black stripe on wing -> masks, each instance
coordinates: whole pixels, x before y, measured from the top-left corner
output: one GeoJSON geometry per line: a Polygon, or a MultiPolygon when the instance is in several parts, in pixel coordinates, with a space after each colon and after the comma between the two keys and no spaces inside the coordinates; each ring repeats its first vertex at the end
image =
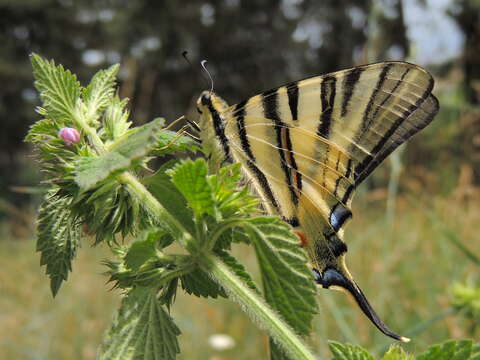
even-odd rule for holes
{"type": "Polygon", "coordinates": [[[242,149],[247,156],[247,165],[254,175],[262,190],[265,195],[270,203],[275,208],[277,212],[281,212],[279,205],[273,193],[266,177],[262,171],[255,165],[256,159],[254,155],[251,150],[245,127],[245,101],[236,105],[236,119],[238,132],[242,149]]]}
{"type": "Polygon", "coordinates": [[[404,122],[407,126],[403,127],[398,125],[395,129],[395,133],[385,140],[378,144],[379,149],[374,157],[368,157],[361,163],[363,167],[355,170],[360,172],[358,172],[355,177],[355,184],[357,186],[372,173],[375,168],[390,154],[398,147],[419,131],[425,127],[433,120],[439,109],[439,103],[435,96],[430,95],[424,103],[418,108],[414,110],[404,122]]]}
{"type": "Polygon", "coordinates": [[[294,82],[287,85],[286,86],[287,90],[288,102],[291,114],[292,120],[297,122],[298,118],[298,101],[299,93],[298,82],[294,82]]]}
{"type": "Polygon", "coordinates": [[[283,139],[283,134],[285,127],[288,132],[288,126],[281,121],[278,111],[278,93],[276,88],[275,90],[271,90],[262,94],[262,99],[264,110],[264,115],[266,119],[269,119],[273,122],[276,135],[277,148],[281,159],[281,164],[285,177],[286,182],[289,188],[292,201],[296,206],[298,203],[298,195],[292,185],[294,181],[292,172],[296,170],[288,166],[286,151],[289,151],[288,146],[289,144],[291,152],[291,142],[286,144],[287,141],[283,139]]]}
{"type": "MultiPolygon", "coordinates": [[[[355,181],[356,185],[360,184],[388,155],[400,145],[431,122],[439,109],[438,100],[431,94],[434,84],[433,78],[429,78],[429,83],[422,94],[415,103],[410,105],[396,121],[391,126],[371,151],[360,163],[355,166],[355,181]],[[412,114],[419,110],[422,109],[409,121],[407,121],[412,114]],[[390,141],[393,136],[394,140],[387,148],[383,147],[390,141]],[[401,125],[406,124],[408,128],[402,131],[401,125]],[[421,108],[428,98],[430,100],[425,107],[421,108]],[[369,172],[364,171],[368,166],[369,172]]],[[[376,91],[371,97],[369,104],[374,102],[376,91]]],[[[396,86],[400,83],[408,71],[405,71],[396,86]]],[[[368,105],[363,117],[368,116],[369,108],[368,105]]],[[[364,128],[359,138],[366,133],[367,128],[364,128]]],[[[387,101],[389,97],[393,95],[393,91],[386,98],[383,103],[387,101]]],[[[381,82],[383,71],[378,82],[381,82]]]]}
{"type": "Polygon", "coordinates": [[[348,106],[351,98],[354,92],[355,87],[359,80],[362,73],[365,69],[364,67],[356,67],[351,70],[345,77],[343,83],[344,93],[342,102],[341,115],[343,117],[347,116],[348,110],[348,106]]]}
{"type": "Polygon", "coordinates": [[[321,99],[322,110],[320,116],[320,121],[317,132],[319,136],[329,139],[330,127],[332,119],[332,112],[333,112],[336,93],[336,76],[328,76],[321,82],[320,101],[321,99]]]}
{"type": "Polygon", "coordinates": [[[207,105],[210,112],[212,116],[215,133],[220,142],[227,161],[231,161],[231,155],[230,151],[229,142],[225,134],[225,123],[218,112],[213,105],[209,98],[207,105]]]}

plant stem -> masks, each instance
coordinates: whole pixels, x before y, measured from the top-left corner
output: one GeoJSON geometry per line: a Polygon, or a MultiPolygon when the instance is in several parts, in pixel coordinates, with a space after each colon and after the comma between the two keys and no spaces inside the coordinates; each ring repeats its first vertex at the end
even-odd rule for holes
{"type": "MultiPolygon", "coordinates": [[[[188,248],[188,244],[193,242],[191,236],[175,218],[168,213],[158,201],[134,175],[127,171],[118,176],[118,181],[126,185],[130,191],[131,194],[137,197],[140,202],[146,207],[150,209],[152,214],[156,214],[157,219],[162,218],[163,221],[167,222],[172,233],[175,234],[180,243],[184,248],[188,248]]],[[[90,126],[85,118],[81,116],[76,116],[75,121],[80,125],[81,129],[85,132],[89,139],[91,144],[100,156],[106,152],[105,145],[94,128],[90,126]]]]}
{"type": "Polygon", "coordinates": [[[162,221],[167,223],[172,234],[177,238],[179,242],[185,249],[189,249],[189,244],[194,242],[190,233],[168,212],[167,212],[159,202],[134,175],[128,172],[123,172],[118,178],[120,182],[128,186],[129,192],[133,195],[137,197],[140,202],[144,207],[149,209],[151,213],[156,215],[157,219],[162,219],[162,221]]]}
{"type": "MultiPolygon", "coordinates": [[[[204,252],[201,256],[197,257],[199,265],[206,271],[225,289],[232,299],[238,302],[251,318],[267,331],[272,338],[279,344],[292,359],[301,360],[316,360],[316,357],[305,344],[301,338],[270,308],[264,300],[255,293],[240,279],[216,256],[208,252],[204,252]]],[[[130,193],[134,196],[159,219],[167,223],[172,233],[178,240],[182,247],[188,250],[194,250],[189,245],[194,243],[192,236],[170,213],[166,211],[160,203],[134,175],[126,171],[118,176],[118,181],[126,185],[130,193]]],[[[84,119],[78,117],[77,122],[89,138],[97,153],[101,155],[106,151],[105,146],[94,128],[90,127],[84,119]]],[[[222,230],[236,225],[236,221],[225,225],[222,230]]],[[[217,232],[215,238],[217,238],[221,232],[217,232]]]]}
{"type": "Polygon", "coordinates": [[[258,325],[266,330],[276,343],[280,344],[289,357],[296,360],[319,360],[311,351],[299,336],[287,325],[283,319],[269,307],[265,301],[254,292],[239,278],[217,257],[210,253],[205,253],[198,257],[199,265],[215,279],[227,292],[231,298],[233,300],[240,304],[242,308],[258,325]]]}
{"type": "Polygon", "coordinates": [[[91,144],[96,151],[100,155],[104,154],[106,151],[104,143],[98,135],[96,129],[95,129],[88,125],[87,120],[82,116],[78,116],[78,113],[76,117],[75,115],[75,120],[77,124],[78,124],[89,139],[91,144]]]}

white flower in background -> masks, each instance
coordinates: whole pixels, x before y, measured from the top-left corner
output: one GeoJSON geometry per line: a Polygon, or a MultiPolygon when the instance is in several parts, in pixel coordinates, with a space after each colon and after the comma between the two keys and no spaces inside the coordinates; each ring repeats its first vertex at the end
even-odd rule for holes
{"type": "Polygon", "coordinates": [[[214,334],[209,337],[208,341],[210,346],[214,349],[220,351],[228,350],[233,348],[235,346],[235,342],[233,338],[228,335],[224,334],[214,334]]]}

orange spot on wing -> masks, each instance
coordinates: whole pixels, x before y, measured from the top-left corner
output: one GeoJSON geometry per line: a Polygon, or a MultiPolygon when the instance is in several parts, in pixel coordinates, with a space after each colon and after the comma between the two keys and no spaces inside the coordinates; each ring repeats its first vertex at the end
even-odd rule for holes
{"type": "Polygon", "coordinates": [[[301,247],[305,247],[308,243],[306,236],[303,232],[297,231],[295,231],[295,234],[299,237],[300,241],[300,245],[301,247]]]}

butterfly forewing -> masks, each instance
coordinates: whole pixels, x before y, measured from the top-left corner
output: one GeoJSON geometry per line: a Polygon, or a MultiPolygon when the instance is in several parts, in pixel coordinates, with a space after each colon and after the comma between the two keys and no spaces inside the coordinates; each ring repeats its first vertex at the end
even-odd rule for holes
{"type": "Polygon", "coordinates": [[[433,81],[430,75],[420,67],[408,63],[390,62],[364,66],[299,81],[263,93],[230,108],[225,113],[226,135],[232,143],[236,157],[246,165],[247,171],[270,209],[288,219],[295,219],[302,194],[318,208],[323,218],[327,220],[335,231],[339,230],[344,220],[348,218],[348,207],[355,187],[395,148],[430,122],[438,109],[438,103],[431,93],[433,81]],[[338,216],[331,217],[333,207],[337,207],[338,216]]]}

